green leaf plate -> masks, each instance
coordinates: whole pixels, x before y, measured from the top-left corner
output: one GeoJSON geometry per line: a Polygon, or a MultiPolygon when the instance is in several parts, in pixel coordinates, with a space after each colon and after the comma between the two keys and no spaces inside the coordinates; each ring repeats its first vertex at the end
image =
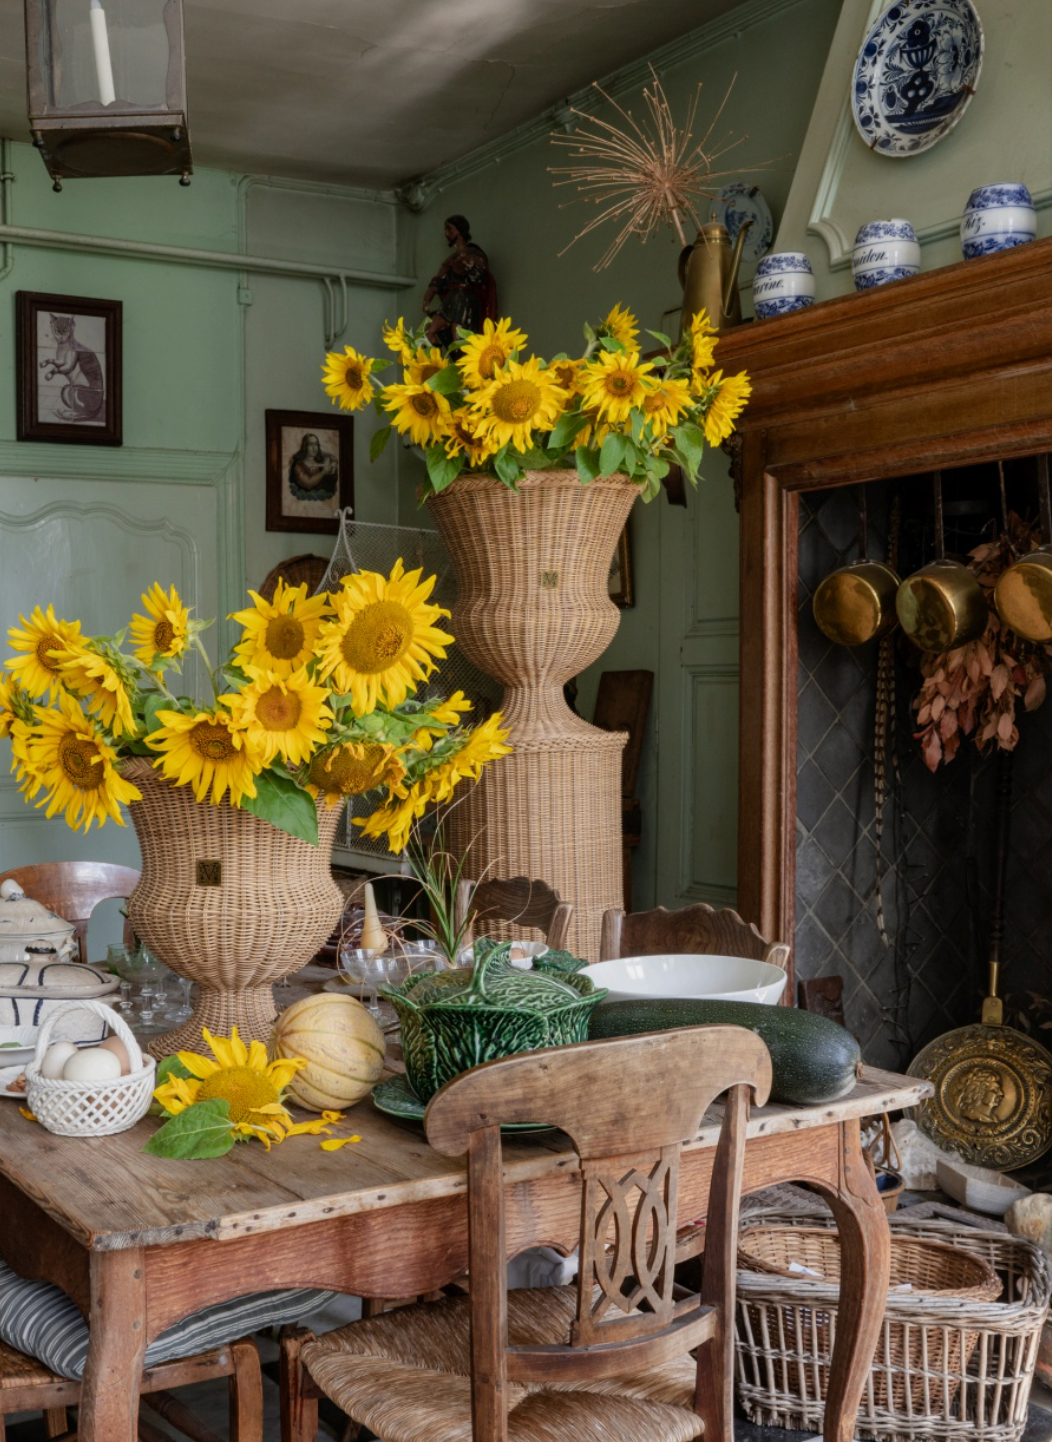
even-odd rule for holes
{"type": "MultiPolygon", "coordinates": [[[[382,1081],[372,1090],[371,1097],[378,1110],[397,1119],[422,1123],[426,1108],[414,1093],[405,1077],[397,1074],[382,1081]]],[[[502,1134],[537,1134],[555,1130],[546,1124],[514,1124],[500,1127],[502,1134]]]]}

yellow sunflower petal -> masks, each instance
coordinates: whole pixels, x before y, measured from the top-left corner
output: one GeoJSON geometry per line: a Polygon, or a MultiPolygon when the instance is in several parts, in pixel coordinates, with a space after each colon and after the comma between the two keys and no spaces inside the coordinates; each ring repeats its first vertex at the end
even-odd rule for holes
{"type": "Polygon", "coordinates": [[[268,1064],[266,1075],[279,1092],[285,1088],[298,1071],[308,1064],[303,1058],[288,1058],[276,1060],[268,1064]]]}
{"type": "MultiPolygon", "coordinates": [[[[202,1080],[210,1076],[219,1069],[217,1062],[196,1052],[186,1051],[180,1051],[176,1053],[181,1064],[196,1077],[202,1080]]],[[[207,1032],[204,1033],[207,1040],[207,1032]]]]}
{"type": "Polygon", "coordinates": [[[246,1065],[248,1053],[247,1049],[237,1036],[236,1026],[234,1027],[230,1039],[215,1036],[206,1028],[201,1029],[204,1039],[213,1052],[220,1067],[226,1069],[246,1065]]]}
{"type": "Polygon", "coordinates": [[[347,1145],[356,1143],[361,1141],[360,1135],[356,1134],[346,1138],[321,1141],[320,1146],[322,1150],[331,1151],[336,1151],[347,1145]]]}
{"type": "Polygon", "coordinates": [[[250,1042],[247,1063],[251,1069],[266,1073],[269,1065],[267,1050],[266,1046],[260,1041],[254,1039],[250,1042]]]}

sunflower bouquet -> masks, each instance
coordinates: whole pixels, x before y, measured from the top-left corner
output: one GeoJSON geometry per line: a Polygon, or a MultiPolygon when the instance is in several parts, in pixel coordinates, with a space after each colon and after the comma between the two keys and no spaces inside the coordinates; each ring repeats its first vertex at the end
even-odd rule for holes
{"type": "Polygon", "coordinates": [[[334,806],[352,795],[376,793],[377,808],[362,824],[368,836],[386,837],[392,851],[403,851],[414,823],[432,804],[447,802],[462,778],[477,779],[484,765],[509,752],[499,713],[474,728],[464,722],[471,705],[462,694],[417,697],[454,639],[437,624],[449,613],[429,601],[435,578],[405,571],[399,559],[388,577],[367,571],[346,576],[336,592],[308,597],[306,586],[279,584],[271,600],[249,591],[252,604],[231,616],[243,629],[225,666],[213,671],[199,634],[210,623],[194,620],[172,586],[167,593],[156,583],[141,597],[145,611],[117,636],[85,637],[80,626],[39,607],[8,632],[13,653],[0,680],[0,735],[11,738],[14,767],[24,796],[79,831],[111,818],[124,825],[119,806],[142,798],[138,788],[121,773],[121,759],[144,755],[174,785],[191,785],[198,803],[229,801],[291,834],[318,844],[317,797],[334,806]],[[175,678],[190,650],[200,651],[211,678],[213,697],[205,704],[177,693],[175,678]]]}
{"type": "Polygon", "coordinates": [[[653,359],[642,359],[637,321],[628,310],[616,305],[596,328],[586,324],[583,355],[519,359],[528,337],[507,319],[485,321],[482,333],[460,335],[447,357],[426,343],[422,328],[408,333],[403,320],[384,327],[384,342],[402,368],[402,380],[381,384],[373,378],[396,362],[368,358],[351,347],[328,355],[322,371],[327,394],[344,409],[357,410],[372,402],[387,424],[372,436],[371,458],[380,456],[393,430],[424,450],[430,489],[439,493],[465,472],[490,474],[513,489],[527,470],[575,467],[583,483],[621,472],[640,485],[645,500],[653,498],[674,463],[696,484],[705,445],[716,447],[731,434],[752,390],[746,372],[726,377],[712,366],[718,338],[704,310],[695,316],[677,344],[660,332],[648,331],[661,349],[653,359]]]}

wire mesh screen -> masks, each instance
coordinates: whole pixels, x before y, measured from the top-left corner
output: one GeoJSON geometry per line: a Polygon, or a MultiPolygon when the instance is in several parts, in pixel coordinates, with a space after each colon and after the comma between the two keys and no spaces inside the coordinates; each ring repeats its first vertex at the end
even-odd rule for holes
{"type": "MultiPolygon", "coordinates": [[[[315,593],[338,589],[342,576],[362,570],[387,574],[400,557],[406,572],[421,568],[425,577],[434,574],[437,579],[430,600],[449,610],[456,598],[456,581],[452,562],[438,532],[429,529],[394,526],[355,521],[349,508],[341,511],[341,524],[333,556],[315,593]]],[[[499,683],[478,669],[454,642],[436,674],[433,695],[448,695],[460,689],[474,706],[472,721],[483,722],[499,705],[502,689],[499,683]]],[[[375,801],[367,797],[350,798],[335,839],[338,847],[372,856],[383,857],[390,855],[385,840],[364,838],[359,827],[353,826],[354,817],[365,818],[375,809],[375,801]]],[[[418,695],[422,699],[433,693],[424,688],[418,695]]]]}

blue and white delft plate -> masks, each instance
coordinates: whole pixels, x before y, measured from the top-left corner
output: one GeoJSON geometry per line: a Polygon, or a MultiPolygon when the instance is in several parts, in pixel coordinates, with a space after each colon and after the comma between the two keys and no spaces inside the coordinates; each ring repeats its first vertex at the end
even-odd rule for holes
{"type": "Polygon", "coordinates": [[[773,221],[768,205],[758,188],[743,182],[735,182],[724,187],[720,193],[720,201],[723,206],[722,220],[729,233],[730,240],[733,245],[743,224],[747,221],[752,221],[743,246],[742,259],[747,262],[758,260],[769,252],[773,239],[773,221]]]}
{"type": "Polygon", "coordinates": [[[889,157],[905,157],[924,151],[946,136],[959,121],[976,89],[983,58],[984,38],[978,15],[969,0],[902,0],[886,9],[865,37],[856,62],[852,87],[852,105],[855,124],[866,145],[889,157]]]}

